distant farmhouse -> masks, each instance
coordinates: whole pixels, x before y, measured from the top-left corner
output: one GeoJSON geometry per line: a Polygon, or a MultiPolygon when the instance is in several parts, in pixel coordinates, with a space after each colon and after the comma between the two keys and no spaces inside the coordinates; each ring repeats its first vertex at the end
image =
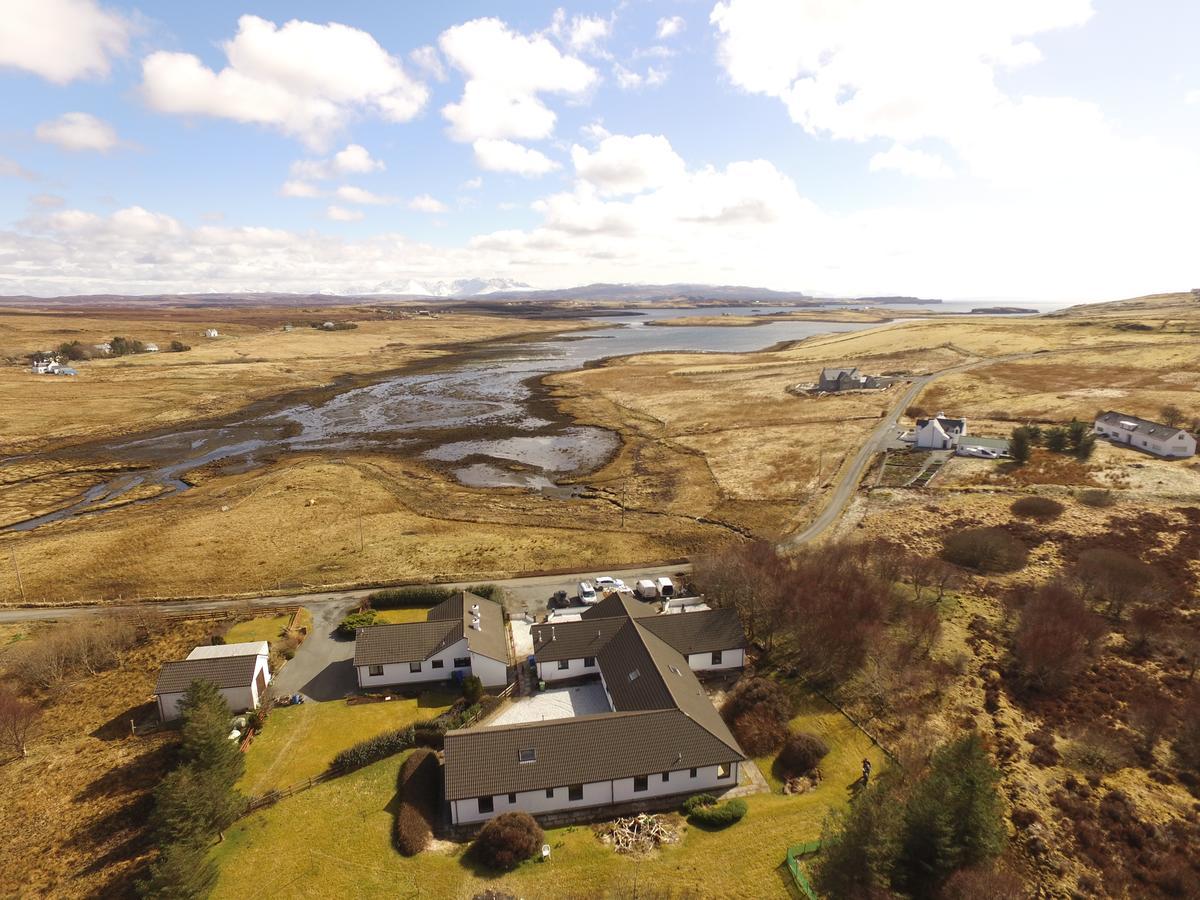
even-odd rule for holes
{"type": "Polygon", "coordinates": [[[1197,447],[1196,438],[1183,429],[1158,423],[1115,411],[1106,411],[1094,420],[1094,433],[1115,443],[1134,447],[1164,458],[1186,458],[1195,455],[1197,447]]]}
{"type": "Polygon", "coordinates": [[[207,338],[215,338],[219,337],[219,331],[215,328],[209,328],[204,331],[204,336],[207,338]]]}
{"type": "Polygon", "coordinates": [[[161,720],[169,721],[180,717],[179,705],[191,684],[196,681],[206,681],[215,685],[234,713],[256,708],[264,697],[271,677],[268,663],[269,643],[261,641],[198,647],[194,648],[185,660],[165,663],[160,672],[155,688],[156,702],[161,720]]]}
{"type": "Polygon", "coordinates": [[[823,392],[838,392],[852,390],[875,389],[885,388],[894,383],[894,379],[889,377],[861,374],[856,366],[849,368],[825,368],[821,370],[816,389],[823,392]]]}
{"type": "Polygon", "coordinates": [[[149,342],[144,344],[142,348],[143,352],[151,353],[159,351],[159,346],[155,343],[149,342]]]}
{"type": "Polygon", "coordinates": [[[932,450],[954,450],[958,455],[994,458],[1007,455],[1009,451],[1009,440],[1001,438],[993,438],[969,435],[967,420],[963,417],[955,418],[949,417],[943,412],[939,411],[933,418],[917,418],[912,440],[917,449],[932,450]]]}
{"type": "Polygon", "coordinates": [[[621,594],[611,594],[576,620],[533,627],[535,665],[544,680],[597,676],[608,710],[570,717],[448,731],[445,738],[445,795],[454,825],[478,824],[501,812],[520,810],[536,815],[607,806],[654,798],[736,787],[739,767],[746,757],[692,670],[742,668],[746,641],[735,611],[726,609],[657,615],[655,607],[621,594]]]}
{"type": "Polygon", "coordinates": [[[460,592],[428,611],[426,622],[363,626],[357,630],[353,663],[360,688],[401,685],[444,680],[471,675],[477,676],[485,686],[505,686],[510,658],[509,646],[502,608],[498,603],[466,592],[460,592]]]}

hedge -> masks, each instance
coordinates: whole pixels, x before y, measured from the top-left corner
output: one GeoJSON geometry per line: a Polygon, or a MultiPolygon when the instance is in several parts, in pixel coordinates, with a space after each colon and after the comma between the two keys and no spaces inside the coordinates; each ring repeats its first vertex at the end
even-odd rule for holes
{"type": "Polygon", "coordinates": [[[372,625],[376,617],[376,613],[372,610],[368,609],[351,613],[344,618],[338,626],[337,630],[339,634],[352,638],[355,636],[357,628],[372,625]]]}
{"type": "Polygon", "coordinates": [[[432,827],[437,815],[439,775],[439,766],[436,753],[427,749],[420,749],[413,752],[400,767],[397,779],[397,790],[400,800],[395,819],[393,836],[396,849],[405,856],[412,856],[424,850],[432,836],[432,827]]]}
{"type": "Polygon", "coordinates": [[[741,820],[747,812],[747,804],[740,798],[735,798],[719,804],[699,805],[689,814],[690,821],[694,824],[713,829],[725,828],[741,820]]]}
{"type": "MultiPolygon", "coordinates": [[[[387,609],[434,606],[453,596],[459,592],[443,587],[431,586],[429,587],[411,587],[379,590],[368,594],[364,602],[364,608],[387,609]]],[[[498,602],[502,599],[502,589],[492,583],[465,587],[466,592],[498,602]]]]}
{"type": "Polygon", "coordinates": [[[360,742],[338,753],[328,766],[328,770],[343,772],[360,768],[417,746],[441,749],[444,742],[445,724],[436,721],[425,722],[380,734],[360,742]]]}
{"type": "Polygon", "coordinates": [[[682,810],[684,814],[689,816],[699,808],[709,806],[715,805],[717,801],[716,797],[711,794],[703,793],[702,794],[694,795],[685,800],[682,806],[682,810]]]}

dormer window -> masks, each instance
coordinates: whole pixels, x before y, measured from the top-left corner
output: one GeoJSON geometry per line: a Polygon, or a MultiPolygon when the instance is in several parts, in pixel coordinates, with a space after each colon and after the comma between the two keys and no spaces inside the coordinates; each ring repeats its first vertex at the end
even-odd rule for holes
{"type": "Polygon", "coordinates": [[[536,750],[532,748],[518,750],[519,762],[523,764],[528,763],[532,763],[536,761],[536,750]]]}

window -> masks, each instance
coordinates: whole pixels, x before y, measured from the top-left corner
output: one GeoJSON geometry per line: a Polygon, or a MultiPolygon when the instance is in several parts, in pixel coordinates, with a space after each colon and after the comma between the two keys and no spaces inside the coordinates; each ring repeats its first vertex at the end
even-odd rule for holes
{"type": "Polygon", "coordinates": [[[482,814],[491,814],[494,810],[494,801],[492,796],[478,798],[478,811],[482,814]]]}
{"type": "Polygon", "coordinates": [[[569,667],[569,660],[559,660],[557,663],[557,670],[567,670],[569,667]]]}
{"type": "Polygon", "coordinates": [[[536,761],[536,750],[533,748],[528,748],[524,749],[520,749],[518,753],[520,763],[531,763],[536,761]]]}
{"type": "Polygon", "coordinates": [[[668,782],[670,777],[670,773],[666,772],[661,773],[661,780],[664,782],[668,782]]]}
{"type": "Polygon", "coordinates": [[[584,657],[584,667],[588,668],[595,667],[596,664],[595,657],[584,657]]]}
{"type": "Polygon", "coordinates": [[[508,802],[510,805],[516,803],[516,793],[508,793],[508,802]]]}
{"type": "Polygon", "coordinates": [[[471,661],[470,657],[465,657],[463,658],[455,658],[453,661],[453,667],[457,669],[462,668],[471,668],[471,661]]]}
{"type": "Polygon", "coordinates": [[[369,668],[369,676],[383,676],[383,665],[370,665],[369,668]]]}
{"type": "Polygon", "coordinates": [[[628,680],[631,682],[635,681],[640,675],[640,671],[636,669],[628,673],[628,680]]]}
{"type": "Polygon", "coordinates": [[[549,799],[553,799],[555,795],[555,788],[546,788],[546,797],[549,799]]]}
{"type": "Polygon", "coordinates": [[[717,768],[717,775],[718,779],[724,779],[730,777],[731,772],[731,768],[729,764],[719,764],[717,768]]]}
{"type": "Polygon", "coordinates": [[[568,787],[568,801],[579,801],[583,799],[583,785],[573,785],[568,787]]]}
{"type": "Polygon", "coordinates": [[[440,669],[444,667],[444,661],[439,659],[432,660],[431,667],[434,669],[440,669]]]}
{"type": "Polygon", "coordinates": [[[722,651],[713,651],[711,655],[711,661],[712,665],[718,665],[722,664],[722,651]]]}
{"type": "Polygon", "coordinates": [[[643,792],[648,790],[648,776],[636,776],[634,779],[634,783],[633,788],[634,792],[643,792]]]}
{"type": "Polygon", "coordinates": [[[419,662],[411,662],[410,665],[410,673],[418,673],[422,671],[422,664],[419,662]]]}
{"type": "Polygon", "coordinates": [[[698,773],[696,768],[691,768],[690,771],[690,778],[696,778],[698,773]]]}

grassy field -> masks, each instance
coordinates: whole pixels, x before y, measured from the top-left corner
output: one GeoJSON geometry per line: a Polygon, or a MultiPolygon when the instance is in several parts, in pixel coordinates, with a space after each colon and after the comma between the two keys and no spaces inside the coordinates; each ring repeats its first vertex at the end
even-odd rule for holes
{"type": "Polygon", "coordinates": [[[639,862],[616,854],[597,840],[589,826],[548,830],[546,839],[552,848],[552,860],[547,866],[533,861],[502,877],[480,872],[462,860],[462,846],[452,844],[406,860],[391,847],[390,836],[399,756],[302,793],[238,822],[215,851],[222,875],[213,897],[236,897],[251,879],[262,891],[304,897],[333,896],[411,896],[468,897],[488,887],[526,897],[595,897],[618,891],[625,895],[635,883],[643,891],[711,897],[752,898],[788,896],[783,858],[787,845],[817,838],[828,811],[847,803],[850,785],[859,777],[863,757],[870,756],[878,767],[881,761],[868,739],[850,726],[838,726],[836,713],[814,705],[797,717],[795,726],[827,735],[832,749],[822,766],[826,778],[818,790],[804,796],[758,795],[746,798],[750,809],[744,821],[721,833],[689,828],[683,841],[639,862]]]}
{"type": "Polygon", "coordinates": [[[394,624],[426,621],[428,608],[400,608],[402,609],[381,610],[377,611],[375,622],[379,624],[394,624]]]}
{"type": "Polygon", "coordinates": [[[437,716],[452,704],[455,696],[430,690],[416,699],[404,699],[387,702],[350,705],[337,701],[322,703],[309,702],[300,705],[275,709],[270,713],[265,730],[255,738],[246,754],[246,769],[238,788],[251,797],[292,785],[323,772],[338,752],[375,735],[437,716]]]}
{"type": "Polygon", "coordinates": [[[253,618],[233,625],[224,636],[225,642],[230,644],[243,642],[274,641],[280,638],[291,617],[288,613],[276,616],[266,616],[253,618]]]}

